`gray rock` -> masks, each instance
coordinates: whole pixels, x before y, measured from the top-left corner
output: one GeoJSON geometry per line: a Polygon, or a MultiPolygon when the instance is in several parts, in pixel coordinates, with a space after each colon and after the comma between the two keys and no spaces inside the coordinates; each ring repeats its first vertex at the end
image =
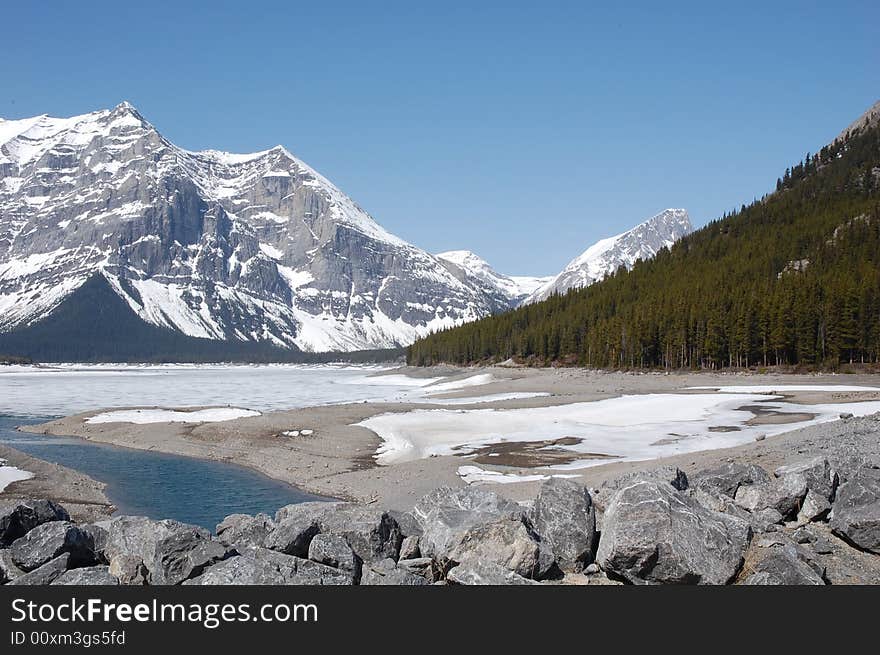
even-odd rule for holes
{"type": "Polygon", "coordinates": [[[362,561],[367,562],[390,558],[395,560],[399,557],[399,553],[403,538],[398,523],[388,512],[369,507],[349,506],[326,513],[320,518],[320,532],[342,535],[354,551],[362,561]]]}
{"type": "Polygon", "coordinates": [[[736,504],[752,512],[768,508],[773,508],[780,512],[786,519],[795,517],[807,492],[807,482],[805,476],[799,473],[791,473],[766,483],[740,486],[736,493],[735,500],[736,504]]]}
{"type": "Polygon", "coordinates": [[[207,568],[203,574],[184,582],[184,585],[350,585],[354,582],[351,573],[297,557],[262,548],[251,548],[240,556],[235,556],[207,568]]]}
{"type": "Polygon", "coordinates": [[[701,489],[710,493],[722,494],[733,499],[741,485],[752,485],[770,482],[770,477],[764,469],[756,465],[736,463],[731,462],[723,464],[717,467],[701,471],[690,477],[690,487],[701,489]]]}
{"type": "Polygon", "coordinates": [[[811,489],[810,488],[806,495],[800,510],[797,516],[797,523],[803,525],[815,521],[824,519],[828,514],[832,506],[826,496],[811,489]]]}
{"type": "Polygon", "coordinates": [[[605,516],[604,528],[597,553],[597,562],[606,572],[636,584],[655,583],[725,584],[737,574],[743,562],[743,554],[751,537],[751,529],[746,522],[726,514],[711,511],[669,485],[648,479],[635,481],[617,492],[612,498],[605,516]]]}
{"type": "Polygon", "coordinates": [[[520,506],[491,492],[471,487],[456,488],[442,487],[434,490],[419,500],[411,513],[423,531],[420,540],[421,555],[441,560],[447,557],[449,551],[459,543],[471,528],[491,523],[506,517],[522,520],[523,511],[520,506]]]}
{"type": "Polygon", "coordinates": [[[544,545],[536,540],[520,519],[504,518],[494,522],[470,528],[455,545],[444,555],[450,564],[461,563],[467,560],[494,563],[527,578],[541,579],[549,574],[554,563],[554,558],[544,545]]]}
{"type": "Polygon", "coordinates": [[[351,571],[356,581],[360,578],[361,570],[361,560],[354,552],[344,537],[334,534],[318,534],[312,540],[308,549],[308,559],[330,567],[351,571]]]}
{"type": "Polygon", "coordinates": [[[90,567],[80,568],[69,570],[63,573],[50,584],[55,585],[101,586],[112,586],[119,585],[119,580],[109,572],[109,567],[105,565],[99,565],[90,567]]]}
{"type": "Polygon", "coordinates": [[[403,568],[399,568],[391,558],[384,560],[380,560],[364,566],[360,582],[364,586],[422,586],[431,584],[428,580],[403,568]]]}
{"type": "Polygon", "coordinates": [[[822,496],[829,501],[833,500],[839,481],[838,473],[833,469],[826,458],[820,456],[793,462],[779,467],[774,471],[775,477],[783,477],[790,474],[802,474],[806,479],[808,489],[822,496]]]}
{"type": "Polygon", "coordinates": [[[141,557],[134,555],[115,554],[110,560],[109,569],[109,573],[114,576],[118,580],[120,584],[138,586],[148,584],[149,576],[149,572],[141,557]]]}
{"type": "Polygon", "coordinates": [[[752,518],[750,513],[735,503],[734,499],[724,494],[709,486],[703,487],[692,486],[685,492],[704,507],[710,510],[729,514],[751,523],[752,518]]]}
{"type": "Polygon", "coordinates": [[[210,533],[200,527],[183,525],[170,535],[157,542],[150,570],[149,582],[153,585],[175,585],[199,575],[208,567],[233,555],[236,551],[225,545],[212,539],[210,533]]]}
{"type": "Polygon", "coordinates": [[[439,572],[435,566],[433,559],[429,558],[418,557],[410,559],[400,559],[397,564],[398,568],[413,574],[418,575],[433,583],[440,577],[439,572]]]}
{"type": "Polygon", "coordinates": [[[64,553],[68,553],[70,557],[69,565],[73,567],[93,565],[97,562],[94,542],[90,535],[68,521],[51,521],[39,525],[14,542],[10,548],[13,561],[24,571],[30,571],[35,569],[64,553]]]}
{"type": "Polygon", "coordinates": [[[420,537],[423,531],[421,526],[411,512],[390,511],[391,516],[397,521],[405,540],[408,537],[420,537]]]}
{"type": "Polygon", "coordinates": [[[764,508],[751,514],[748,518],[754,532],[759,533],[763,533],[773,531],[783,522],[784,518],[780,512],[774,508],[764,508]]]}
{"type": "Polygon", "coordinates": [[[589,575],[594,575],[600,573],[601,569],[594,561],[583,570],[584,574],[589,575]]]}
{"type": "Polygon", "coordinates": [[[312,539],[319,533],[320,529],[317,517],[304,513],[300,515],[292,514],[276,523],[273,531],[266,536],[264,544],[267,548],[290,555],[295,555],[299,557],[307,557],[312,539]]]}
{"type": "Polygon", "coordinates": [[[8,583],[10,585],[33,586],[44,586],[50,584],[67,570],[70,556],[70,553],[64,553],[28,573],[19,577],[8,583]]]}
{"type": "Polygon", "coordinates": [[[275,521],[265,513],[254,516],[243,514],[233,514],[225,518],[216,528],[216,533],[219,541],[229,546],[250,546],[265,547],[267,538],[274,530],[276,526],[275,521]]]}
{"type": "Polygon", "coordinates": [[[834,533],[859,548],[880,555],[880,471],[869,469],[840,485],[833,504],[833,512],[831,526],[834,533]]]}
{"type": "Polygon", "coordinates": [[[592,561],[596,538],[596,519],[591,497],[585,486],[571,480],[560,478],[551,478],[542,484],[529,517],[533,530],[540,536],[541,542],[547,546],[553,554],[560,568],[564,571],[579,571],[592,561]]]}
{"type": "Polygon", "coordinates": [[[34,528],[44,523],[55,521],[69,521],[70,517],[67,511],[60,505],[50,500],[42,499],[0,504],[0,548],[6,548],[34,528]]]}
{"type": "Polygon", "coordinates": [[[279,523],[286,519],[295,518],[302,520],[310,519],[317,520],[326,513],[335,511],[341,509],[354,506],[352,503],[340,502],[333,502],[313,501],[311,502],[297,503],[288,505],[281,508],[275,513],[275,522],[279,523]]]}
{"type": "Polygon", "coordinates": [[[491,562],[466,561],[451,569],[447,575],[447,579],[450,583],[460,585],[482,585],[497,586],[520,585],[538,585],[536,581],[523,577],[504,567],[491,562]]]}
{"type": "Polygon", "coordinates": [[[7,549],[0,549],[0,584],[5,584],[25,574],[13,561],[11,551],[7,549]]]}
{"type": "Polygon", "coordinates": [[[402,540],[399,557],[401,559],[414,559],[422,557],[419,544],[420,540],[418,536],[407,536],[402,540]]]}
{"type": "Polygon", "coordinates": [[[746,585],[824,585],[825,583],[821,576],[806,563],[791,554],[787,549],[777,549],[758,563],[753,574],[748,577],[742,582],[746,585]]]}

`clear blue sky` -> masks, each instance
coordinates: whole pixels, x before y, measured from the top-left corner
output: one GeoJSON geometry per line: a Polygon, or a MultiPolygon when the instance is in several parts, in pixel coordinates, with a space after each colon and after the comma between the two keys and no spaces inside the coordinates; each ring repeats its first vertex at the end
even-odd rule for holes
{"type": "Polygon", "coordinates": [[[880,4],[876,0],[821,2],[640,3],[536,2],[218,2],[204,3],[10,2],[1,11],[4,27],[0,50],[0,116],[71,115],[130,101],[166,136],[183,147],[250,152],[280,143],[333,180],[389,230],[430,251],[471,248],[504,273],[553,274],[595,240],[623,230],[667,206],[685,206],[698,226],[772,188],[783,168],[828,141],[880,97],[880,4]]]}

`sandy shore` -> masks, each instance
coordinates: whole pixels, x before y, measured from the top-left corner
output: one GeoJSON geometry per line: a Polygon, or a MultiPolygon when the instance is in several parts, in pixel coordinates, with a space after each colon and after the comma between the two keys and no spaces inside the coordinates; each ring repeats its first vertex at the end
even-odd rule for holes
{"type": "MultiPolygon", "coordinates": [[[[91,424],[85,421],[102,410],[80,414],[25,429],[30,432],[74,436],[97,442],[236,463],[317,494],[382,505],[393,509],[408,509],[423,494],[440,485],[463,486],[457,468],[475,461],[454,456],[441,456],[378,467],[372,457],[382,442],[372,431],[354,424],[379,414],[417,409],[448,409],[546,407],[610,398],[626,394],[667,393],[697,386],[752,385],[839,385],[880,386],[876,377],[848,375],[636,374],[595,372],[572,369],[495,369],[405,368],[381,373],[426,378],[449,376],[450,381],[488,372],[496,380],[477,387],[466,387],[433,397],[430,403],[368,403],[324,406],[267,413],[260,416],[213,423],[91,424]],[[548,395],[463,405],[460,399],[512,393],[543,393],[548,395]],[[308,436],[283,436],[283,432],[312,430],[308,436]],[[444,398],[457,404],[443,405],[444,398]]],[[[623,472],[670,463],[692,472],[726,459],[753,462],[770,469],[799,449],[809,448],[809,440],[825,427],[818,426],[723,450],[711,450],[642,462],[613,462],[572,472],[592,487],[623,472]]],[[[809,391],[785,394],[803,404],[880,400],[878,393],[809,391]]],[[[481,467],[502,472],[527,473],[536,471],[518,467],[530,454],[506,452],[506,460],[479,459],[481,467]]],[[[485,486],[516,500],[533,498],[539,482],[519,482],[485,486]]],[[[21,466],[38,474],[32,484],[40,484],[41,474],[30,464],[21,466]]],[[[759,419],[771,422],[781,420],[768,415],[759,419]]]]}

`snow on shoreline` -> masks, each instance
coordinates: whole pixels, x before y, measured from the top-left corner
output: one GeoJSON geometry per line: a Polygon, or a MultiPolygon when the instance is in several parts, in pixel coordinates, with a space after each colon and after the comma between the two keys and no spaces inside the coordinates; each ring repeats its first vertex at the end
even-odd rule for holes
{"type": "MultiPolygon", "coordinates": [[[[598,453],[625,461],[648,460],[682,453],[730,447],[753,441],[760,434],[771,436],[810,425],[835,420],[844,412],[860,416],[880,412],[880,401],[812,404],[800,404],[776,399],[765,394],[728,391],[724,393],[687,394],[673,393],[628,395],[597,401],[557,406],[514,409],[424,409],[375,416],[356,424],[374,431],[383,441],[376,454],[378,464],[393,464],[437,455],[466,454],[477,448],[504,442],[537,442],[572,437],[580,440],[576,445],[556,446],[584,456],[570,463],[549,467],[555,470],[573,470],[601,464],[608,461],[589,456],[598,453]],[[756,414],[743,406],[758,404],[766,412],[816,415],[812,418],[789,423],[747,424],[756,414]]],[[[859,390],[880,391],[867,387],[859,390]]]]}
{"type": "Polygon", "coordinates": [[[14,482],[33,478],[34,474],[28,471],[23,470],[16,467],[6,465],[6,460],[0,460],[0,492],[4,491],[7,486],[14,482]]]}
{"type": "Polygon", "coordinates": [[[102,413],[88,418],[85,423],[93,424],[114,423],[118,422],[138,424],[144,424],[174,422],[192,423],[213,422],[221,422],[241,418],[259,416],[261,412],[238,408],[219,407],[193,411],[187,411],[160,409],[145,409],[121,410],[102,413]]]}

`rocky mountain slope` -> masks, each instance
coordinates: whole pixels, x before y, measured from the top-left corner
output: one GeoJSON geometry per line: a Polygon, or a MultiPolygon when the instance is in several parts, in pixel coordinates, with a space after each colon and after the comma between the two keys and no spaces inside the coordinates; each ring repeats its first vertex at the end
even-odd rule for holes
{"type": "Polygon", "coordinates": [[[495,305],[510,308],[516,307],[526,298],[540,288],[552,281],[554,277],[509,276],[497,272],[483,259],[471,251],[465,250],[454,250],[435,255],[443,261],[455,276],[471,285],[482,289],[495,305]]]}
{"type": "Polygon", "coordinates": [[[45,116],[0,122],[0,331],[7,332],[27,326],[52,313],[88,280],[100,275],[142,321],[196,338],[256,342],[309,351],[341,351],[402,345],[432,330],[479,318],[499,309],[480,289],[451,273],[444,262],[387,232],[333,184],[281,147],[242,156],[217,151],[189,152],[170,143],[131,106],[124,102],[115,109],[62,119],[45,116]]]}
{"type": "Polygon", "coordinates": [[[626,232],[597,242],[568,264],[560,274],[533,292],[525,299],[526,303],[536,302],[547,298],[555,293],[564,293],[570,289],[586,287],[614,272],[622,266],[629,269],[640,259],[649,259],[655,255],[664,247],[670,247],[678,240],[693,230],[686,209],[667,209],[626,232]]]}

